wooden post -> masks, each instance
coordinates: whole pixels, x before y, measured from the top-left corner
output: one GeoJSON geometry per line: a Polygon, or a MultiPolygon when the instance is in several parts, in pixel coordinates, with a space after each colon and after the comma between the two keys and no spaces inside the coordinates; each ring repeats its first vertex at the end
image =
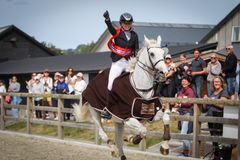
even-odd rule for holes
{"type": "Polygon", "coordinates": [[[64,119],[63,116],[64,116],[62,112],[62,110],[64,106],[63,104],[64,100],[59,98],[58,99],[58,137],[59,139],[63,139],[64,137],[64,127],[60,124],[62,123],[64,119]]]}
{"type": "Polygon", "coordinates": [[[32,113],[33,99],[32,97],[27,97],[27,132],[28,134],[32,134],[32,128],[31,119],[32,113]]]}
{"type": "Polygon", "coordinates": [[[1,108],[0,112],[1,110],[0,120],[1,126],[1,130],[4,130],[5,128],[5,122],[4,118],[5,114],[4,102],[5,98],[4,96],[1,96],[1,108]]]}
{"type": "Polygon", "coordinates": [[[194,117],[193,126],[193,143],[192,141],[193,147],[192,145],[193,150],[192,152],[192,156],[196,158],[199,158],[200,143],[198,137],[198,136],[200,133],[201,123],[199,121],[199,116],[201,115],[200,106],[201,105],[194,104],[194,115],[193,119],[194,117]]]}
{"type": "Polygon", "coordinates": [[[146,137],[143,137],[143,138],[139,144],[139,147],[140,151],[146,151],[146,137]]]}

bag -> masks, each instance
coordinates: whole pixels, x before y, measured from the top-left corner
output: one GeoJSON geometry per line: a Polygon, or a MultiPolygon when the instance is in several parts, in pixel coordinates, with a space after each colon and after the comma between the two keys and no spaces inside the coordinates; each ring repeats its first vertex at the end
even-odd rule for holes
{"type": "Polygon", "coordinates": [[[5,98],[5,102],[8,104],[10,104],[11,100],[11,97],[10,96],[6,96],[5,98]]]}

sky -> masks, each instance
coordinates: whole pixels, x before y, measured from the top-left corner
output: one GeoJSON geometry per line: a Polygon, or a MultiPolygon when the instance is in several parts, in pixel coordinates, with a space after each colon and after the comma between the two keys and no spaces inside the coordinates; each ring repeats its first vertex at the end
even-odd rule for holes
{"type": "Polygon", "coordinates": [[[74,49],[80,44],[85,44],[97,41],[106,28],[104,21],[103,14],[105,10],[109,11],[111,20],[118,21],[121,14],[125,12],[128,12],[132,14],[135,22],[173,23],[194,24],[208,24],[215,25],[219,22],[236,6],[240,3],[240,0],[117,0],[38,0],[0,0],[0,27],[10,25],[14,25],[40,42],[44,41],[52,44],[61,49],[74,49]]]}

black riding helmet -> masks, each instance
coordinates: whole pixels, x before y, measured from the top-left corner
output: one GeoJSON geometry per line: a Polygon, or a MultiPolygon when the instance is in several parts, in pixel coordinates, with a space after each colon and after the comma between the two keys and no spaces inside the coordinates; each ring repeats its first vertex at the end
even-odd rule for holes
{"type": "Polygon", "coordinates": [[[120,17],[120,24],[121,22],[126,23],[133,23],[133,18],[131,14],[127,13],[123,13],[120,17]]]}

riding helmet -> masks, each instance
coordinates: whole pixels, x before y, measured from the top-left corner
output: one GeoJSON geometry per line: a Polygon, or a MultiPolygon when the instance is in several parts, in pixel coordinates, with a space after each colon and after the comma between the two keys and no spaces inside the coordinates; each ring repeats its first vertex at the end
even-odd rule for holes
{"type": "Polygon", "coordinates": [[[120,24],[121,22],[126,23],[132,23],[133,22],[133,18],[131,14],[127,13],[123,13],[120,17],[120,24]]]}

